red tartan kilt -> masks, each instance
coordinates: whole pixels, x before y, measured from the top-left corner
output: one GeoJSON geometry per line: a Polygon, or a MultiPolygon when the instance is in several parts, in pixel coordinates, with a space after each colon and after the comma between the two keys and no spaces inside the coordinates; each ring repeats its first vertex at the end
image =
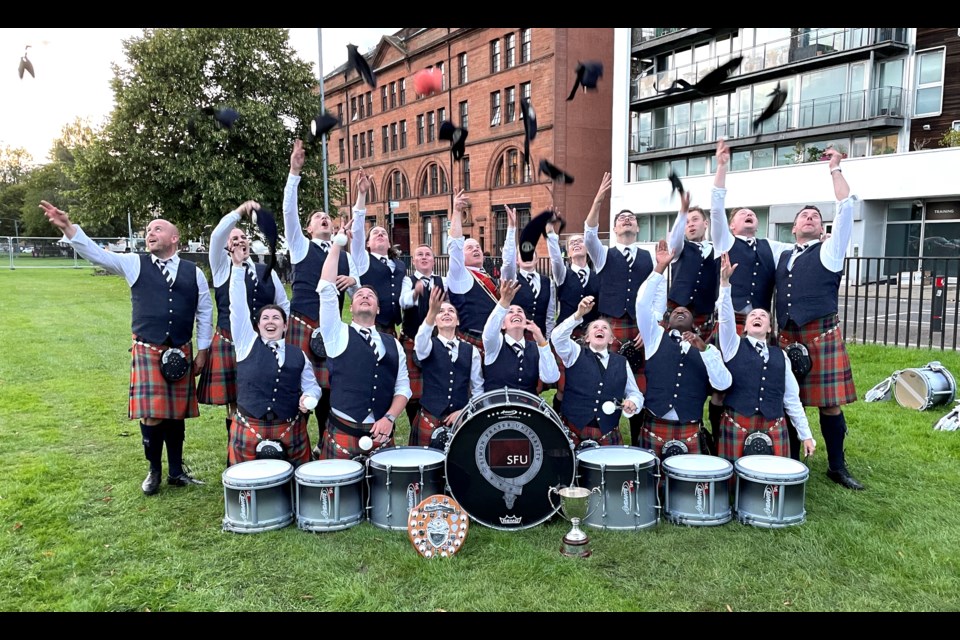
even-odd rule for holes
{"type": "MultiPolygon", "coordinates": [[[[359,437],[355,437],[337,428],[338,418],[331,413],[327,421],[327,426],[323,436],[323,445],[321,449],[320,459],[351,459],[361,454],[368,455],[382,448],[395,446],[395,441],[393,437],[379,446],[375,444],[372,450],[365,452],[359,447],[359,437]]],[[[356,428],[362,428],[369,433],[373,425],[350,425],[356,428]]]]}
{"type": "MultiPolygon", "coordinates": [[[[162,375],[160,370],[163,347],[159,347],[160,351],[134,342],[131,349],[132,357],[129,394],[128,413],[130,419],[150,418],[178,420],[200,416],[196,393],[196,384],[194,374],[190,370],[180,381],[170,383],[162,375]]],[[[180,347],[192,365],[192,348],[190,343],[180,347]]]]}
{"type": "Polygon", "coordinates": [[[642,422],[639,447],[653,450],[656,455],[660,458],[663,445],[670,440],[678,440],[686,444],[689,454],[696,454],[701,453],[699,434],[701,424],[697,422],[693,423],[684,423],[656,418],[648,411],[643,411],[642,422]]]}
{"type": "Polygon", "coordinates": [[[481,357],[481,361],[483,361],[484,353],[484,349],[482,341],[482,338],[476,337],[476,338],[463,332],[458,329],[456,335],[458,339],[469,343],[477,348],[481,357]]]}
{"type": "Polygon", "coordinates": [[[405,352],[410,386],[412,394],[410,400],[416,400],[422,397],[423,383],[422,370],[414,361],[415,352],[414,339],[404,336],[402,343],[405,352]]]}
{"type": "Polygon", "coordinates": [[[329,389],[329,373],[325,359],[318,362],[310,348],[310,341],[312,333],[317,326],[317,321],[295,313],[291,313],[285,340],[287,344],[296,345],[301,349],[313,366],[318,385],[324,389],[329,389]]]}
{"type": "Polygon", "coordinates": [[[441,425],[441,421],[421,407],[410,428],[409,442],[409,446],[428,446],[434,430],[441,425]]]}
{"type": "MultiPolygon", "coordinates": [[[[638,329],[635,321],[628,316],[624,316],[619,318],[603,317],[610,325],[615,339],[610,348],[611,350],[619,353],[619,351],[623,343],[635,339],[638,334],[638,329]]],[[[641,393],[646,393],[646,388],[645,365],[640,370],[634,372],[635,380],[641,393]]],[[[645,352],[641,346],[641,353],[645,352]]]]}
{"type": "Polygon", "coordinates": [[[778,345],[783,349],[793,342],[799,342],[805,345],[811,358],[811,370],[802,380],[798,380],[800,389],[800,400],[805,407],[834,407],[856,402],[857,396],[849,359],[841,333],[837,316],[833,315],[808,323],[799,331],[788,329],[780,329],[778,345]]]}
{"type": "Polygon", "coordinates": [[[286,420],[267,421],[249,417],[237,418],[235,415],[231,422],[228,455],[230,465],[256,459],[256,447],[260,441],[252,431],[250,426],[265,440],[277,440],[282,442],[286,448],[288,461],[296,467],[311,460],[311,450],[307,426],[307,415],[299,412],[292,425],[286,420]],[[244,420],[249,426],[243,425],[244,420]]]}
{"type": "Polygon", "coordinates": [[[236,361],[235,350],[229,330],[218,329],[215,333],[205,366],[202,370],[197,386],[198,403],[208,405],[225,405],[235,403],[237,399],[236,372],[236,361]]]}
{"type": "Polygon", "coordinates": [[[717,443],[718,455],[733,463],[743,455],[744,442],[751,433],[759,431],[767,434],[773,442],[773,455],[788,457],[790,452],[786,418],[769,420],[759,413],[752,416],[746,416],[738,414],[727,406],[723,412],[720,426],[719,439],[717,443]]]}
{"type": "Polygon", "coordinates": [[[601,446],[618,446],[624,444],[622,435],[618,427],[613,429],[605,435],[602,432],[599,427],[590,425],[586,426],[582,429],[578,429],[565,417],[561,416],[562,421],[569,431],[571,439],[576,448],[585,440],[592,440],[596,442],[601,446]]]}

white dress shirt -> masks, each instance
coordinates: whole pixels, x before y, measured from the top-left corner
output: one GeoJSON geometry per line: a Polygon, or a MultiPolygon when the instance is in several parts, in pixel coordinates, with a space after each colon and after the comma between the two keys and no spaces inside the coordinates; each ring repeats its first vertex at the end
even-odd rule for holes
{"type": "MultiPolygon", "coordinates": [[[[416,293],[415,287],[417,282],[426,277],[430,283],[425,285],[425,294],[429,297],[429,293],[434,285],[433,278],[434,274],[427,276],[415,269],[413,276],[409,278],[411,286],[409,289],[404,288],[404,290],[401,294],[400,301],[401,308],[405,309],[417,307],[419,303],[419,298],[416,293]]],[[[441,276],[439,276],[444,287],[446,286],[445,279],[441,276]]]]}
{"type": "MultiPolygon", "coordinates": [[[[600,273],[605,265],[607,254],[607,248],[600,242],[598,231],[599,225],[591,227],[585,223],[584,228],[584,243],[588,254],[597,272],[600,273]]],[[[611,246],[621,253],[628,248],[636,261],[639,251],[646,251],[650,254],[653,264],[656,265],[656,259],[655,250],[644,249],[637,241],[630,245],[625,245],[616,242],[611,246]]],[[[611,238],[616,237],[612,233],[611,238]]]]}
{"type": "MultiPolygon", "coordinates": [[[[502,260],[501,277],[506,280],[518,280],[522,278],[528,282],[531,280],[531,276],[535,276],[531,284],[535,297],[540,294],[540,280],[539,273],[534,270],[518,269],[516,243],[515,237],[516,233],[516,228],[508,228],[502,252],[502,260]]],[[[556,291],[551,280],[545,324],[545,339],[549,339],[556,321],[556,291]]]]}
{"type": "MultiPolygon", "coordinates": [[[[826,239],[820,252],[821,263],[827,270],[838,273],[843,271],[846,252],[852,239],[853,225],[853,212],[855,204],[858,200],[857,196],[852,195],[836,204],[837,211],[833,223],[833,231],[830,237],[826,239]]],[[[789,259],[787,269],[791,272],[798,253],[795,248],[789,259]]],[[[803,247],[810,247],[820,242],[819,238],[803,243],[803,247]]]]}
{"type": "MultiPolygon", "coordinates": [[[[526,340],[515,341],[512,337],[501,331],[503,320],[510,310],[497,303],[489,315],[484,327],[482,337],[484,348],[484,365],[492,365],[496,360],[505,341],[512,348],[514,344],[519,344],[521,348],[525,348],[526,340]]],[[[538,346],[539,357],[538,370],[540,379],[543,383],[550,384],[559,381],[560,374],[558,366],[548,343],[543,346],[538,346]]]]}
{"type": "MultiPolygon", "coordinates": [[[[385,258],[388,267],[392,274],[398,266],[387,256],[368,251],[366,247],[365,209],[353,209],[353,215],[352,228],[353,236],[350,246],[350,253],[360,276],[359,284],[365,284],[362,277],[369,271],[370,260],[385,258]]],[[[410,278],[405,276],[402,281],[400,296],[400,301],[411,290],[412,286],[410,278]]]]}
{"type": "MultiPolygon", "coordinates": [[[[470,344],[471,352],[470,397],[475,397],[483,393],[484,384],[480,352],[474,345],[470,344]]],[[[420,326],[414,341],[416,355],[421,362],[429,356],[433,349],[432,339],[434,326],[424,321],[420,326]]],[[[438,336],[441,341],[454,343],[452,350],[452,360],[456,362],[459,346],[461,341],[455,337],[450,342],[445,338],[438,336]]]]}

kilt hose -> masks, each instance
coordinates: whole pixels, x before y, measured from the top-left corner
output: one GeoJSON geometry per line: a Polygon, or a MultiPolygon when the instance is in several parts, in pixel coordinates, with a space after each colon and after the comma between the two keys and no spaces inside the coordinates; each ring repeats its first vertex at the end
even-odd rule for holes
{"type": "Polygon", "coordinates": [[[648,410],[644,409],[642,413],[639,443],[634,445],[646,449],[650,449],[660,458],[663,445],[670,440],[677,440],[683,442],[687,447],[690,454],[706,453],[701,447],[700,438],[701,421],[687,423],[657,418],[648,410]]]}
{"type": "Polygon", "coordinates": [[[393,434],[384,444],[376,445],[369,451],[362,450],[359,445],[359,440],[362,435],[368,435],[374,424],[351,422],[335,415],[331,411],[327,420],[327,428],[324,433],[323,444],[320,454],[320,459],[351,459],[359,455],[368,455],[382,448],[396,446],[393,434]]]}
{"type": "MultiPolygon", "coordinates": [[[[181,420],[200,416],[196,393],[196,383],[192,370],[188,370],[187,374],[177,382],[168,382],[161,373],[161,358],[168,347],[144,344],[134,336],[131,351],[132,356],[129,393],[128,414],[130,419],[147,418],[181,420]]],[[[191,343],[180,347],[192,367],[193,360],[191,343]]]]}
{"type": "Polygon", "coordinates": [[[201,372],[197,387],[198,403],[208,405],[224,405],[236,403],[237,399],[236,372],[236,360],[235,349],[230,331],[225,329],[218,328],[214,336],[207,360],[201,372]]]}
{"type": "Polygon", "coordinates": [[[806,407],[835,407],[855,402],[857,398],[849,359],[842,336],[837,315],[833,314],[810,322],[800,329],[794,327],[781,329],[779,335],[779,346],[784,349],[793,342],[799,342],[805,345],[811,359],[811,371],[799,382],[801,403],[806,407]]]}
{"type": "Polygon", "coordinates": [[[622,435],[618,426],[605,434],[604,435],[594,421],[580,429],[576,427],[565,417],[561,417],[564,426],[568,429],[575,448],[579,447],[581,443],[587,440],[591,440],[602,446],[618,446],[624,444],[622,435]]]}
{"type": "MultiPolygon", "coordinates": [[[[693,315],[693,332],[699,336],[708,345],[715,335],[717,326],[716,321],[716,312],[708,314],[693,315]]],[[[668,300],[667,309],[668,313],[671,312],[680,305],[672,301],[668,300]]]]}
{"type": "Polygon", "coordinates": [[[786,418],[782,417],[771,420],[758,413],[751,416],[746,416],[737,413],[731,408],[725,406],[721,420],[717,455],[733,463],[743,455],[744,442],[751,433],[758,432],[764,433],[771,438],[773,445],[773,455],[789,457],[790,451],[786,418]]]}
{"type": "Polygon", "coordinates": [[[228,461],[229,465],[256,459],[256,448],[261,440],[274,440],[282,442],[286,450],[287,460],[296,467],[311,460],[311,452],[308,432],[306,426],[306,414],[298,413],[295,417],[285,420],[262,420],[249,416],[241,415],[238,411],[234,416],[231,426],[230,441],[228,451],[228,461]]]}
{"type": "MultiPolygon", "coordinates": [[[[601,318],[605,320],[610,324],[615,340],[609,349],[618,352],[624,342],[632,341],[636,338],[639,332],[635,321],[626,315],[618,318],[604,316],[601,318]]],[[[634,371],[635,380],[641,393],[646,393],[646,386],[645,365],[638,371],[634,371]]],[[[641,355],[645,356],[645,350],[641,347],[641,355]]]]}

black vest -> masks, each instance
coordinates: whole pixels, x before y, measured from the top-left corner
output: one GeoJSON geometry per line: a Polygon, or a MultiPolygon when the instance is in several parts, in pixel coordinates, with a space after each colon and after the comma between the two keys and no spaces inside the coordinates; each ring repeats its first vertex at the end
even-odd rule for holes
{"type": "Polygon", "coordinates": [[[742,239],[736,238],[729,254],[731,264],[739,265],[730,278],[732,304],[736,312],[750,305],[754,309],[763,309],[770,312],[772,308],[772,298],[774,289],[776,268],[773,255],[769,244],[766,240],[758,239],[753,249],[742,239]]]}
{"type": "Polygon", "coordinates": [[[784,415],[785,372],[786,364],[781,350],[775,346],[768,346],[768,362],[764,363],[762,358],[748,338],[743,336],[737,353],[726,365],[732,376],[732,383],[726,394],[724,402],[740,415],[749,416],[759,413],[769,420],[777,419],[784,415]]]}
{"type": "Polygon", "coordinates": [[[526,277],[518,272],[517,277],[520,286],[512,303],[523,308],[528,319],[532,319],[546,337],[547,333],[546,322],[551,292],[549,278],[540,274],[536,274],[540,285],[539,295],[534,297],[533,289],[526,277]]]}
{"type": "Polygon", "coordinates": [[[713,312],[718,294],[720,263],[716,258],[713,250],[703,259],[699,245],[684,239],[684,248],[678,260],[671,267],[672,280],[668,298],[678,305],[686,307],[693,313],[698,315],[709,314],[713,312]]]}
{"type": "Polygon", "coordinates": [[[478,335],[482,333],[483,328],[487,320],[497,303],[497,299],[492,296],[483,284],[476,280],[465,294],[449,293],[450,302],[456,307],[460,324],[459,327],[461,331],[472,331],[478,335]]]}
{"type": "Polygon", "coordinates": [[[487,392],[505,388],[517,389],[536,394],[539,380],[539,351],[537,345],[532,341],[525,341],[523,368],[519,366],[519,360],[515,351],[506,341],[505,336],[497,359],[491,364],[484,366],[484,391],[487,392]]]}
{"type": "MultiPolygon", "coordinates": [[[[271,304],[275,301],[276,291],[272,277],[266,279],[266,264],[254,263],[257,276],[257,282],[255,286],[251,279],[245,275],[245,283],[247,295],[247,303],[251,313],[251,322],[254,322],[257,313],[264,305],[271,304]]],[[[230,330],[230,311],[229,288],[233,273],[231,265],[230,277],[222,284],[214,289],[217,308],[217,328],[230,330]]]]}
{"type": "Polygon", "coordinates": [[[613,318],[628,317],[635,320],[635,304],[637,291],[653,270],[653,260],[649,252],[636,246],[633,267],[628,269],[626,258],[617,248],[608,248],[606,261],[600,275],[600,288],[599,313],[613,318]]]}
{"type": "Polygon", "coordinates": [[[278,419],[285,420],[295,417],[299,411],[299,401],[301,394],[301,376],[305,362],[304,353],[295,345],[285,344],[284,363],[280,368],[272,350],[258,337],[255,341],[250,353],[247,357],[237,363],[237,389],[238,405],[246,413],[258,419],[263,419],[268,412],[273,411],[278,419]]]}
{"type": "MultiPolygon", "coordinates": [[[[310,240],[307,253],[303,260],[293,265],[292,299],[290,304],[291,312],[315,320],[319,319],[319,295],[317,290],[323,265],[328,253],[310,240]]],[[[349,275],[349,264],[346,251],[341,250],[338,263],[338,275],[349,275]]],[[[341,314],[344,304],[345,292],[339,292],[339,302],[341,314]]]]}
{"type": "Polygon", "coordinates": [[[393,400],[399,365],[399,358],[396,340],[392,336],[380,334],[386,353],[378,362],[374,351],[355,329],[351,326],[347,348],[337,357],[326,359],[330,375],[331,407],[347,415],[353,422],[362,422],[371,412],[377,421],[387,412],[393,400]]]}
{"type": "Polygon", "coordinates": [[[422,363],[423,390],[420,402],[427,411],[437,418],[442,418],[454,411],[462,409],[468,403],[471,384],[472,353],[473,345],[460,339],[458,346],[456,362],[451,361],[448,350],[444,342],[439,337],[432,337],[432,352],[422,363]]]}
{"type": "Polygon", "coordinates": [[[197,268],[195,263],[180,259],[174,285],[169,285],[161,272],[152,262],[150,254],[140,254],[140,274],[137,280],[131,287],[132,317],[132,333],[144,342],[178,347],[191,342],[198,305],[199,293],[197,282],[197,268]]]}
{"type": "MultiPolygon", "coordinates": [[[[557,297],[559,309],[558,317],[561,322],[571,316],[577,311],[580,301],[587,296],[593,296],[596,302],[599,296],[600,279],[595,269],[591,268],[586,287],[582,286],[579,278],[571,266],[566,266],[566,273],[563,283],[557,287],[557,297]]],[[[584,325],[588,324],[599,317],[598,303],[584,318],[584,325]]]]}
{"type": "MultiPolygon", "coordinates": [[[[425,291],[423,295],[419,296],[416,307],[403,309],[402,318],[402,330],[404,335],[412,339],[414,339],[429,309],[429,292],[425,291]]],[[[431,283],[430,293],[436,287],[442,287],[442,281],[440,276],[434,274],[430,277],[431,283]]],[[[415,287],[416,283],[415,281],[411,283],[415,287]]]]}
{"type": "Polygon", "coordinates": [[[700,351],[692,346],[683,354],[680,345],[665,333],[662,337],[657,351],[646,362],[645,366],[647,385],[644,404],[660,419],[673,408],[676,412],[680,422],[702,421],[704,404],[711,391],[708,374],[700,351]]]}
{"type": "Polygon", "coordinates": [[[618,427],[621,415],[619,407],[613,414],[608,415],[602,411],[602,406],[605,401],[624,400],[627,379],[626,374],[626,359],[618,354],[608,351],[608,365],[604,371],[595,354],[587,347],[583,347],[579,356],[572,366],[566,369],[566,380],[560,413],[579,430],[596,420],[602,433],[607,433],[618,427]]]}
{"type": "Polygon", "coordinates": [[[784,250],[778,265],[776,277],[776,314],[778,326],[783,329],[791,319],[800,327],[813,320],[838,313],[838,293],[842,273],[830,271],[823,266],[820,259],[820,253],[823,243],[817,243],[806,249],[796,258],[792,271],[788,271],[787,266],[793,250],[784,250]]]}
{"type": "Polygon", "coordinates": [[[400,298],[402,290],[403,280],[406,276],[405,267],[401,261],[393,260],[395,271],[391,272],[389,266],[382,263],[378,257],[368,253],[369,257],[369,267],[366,273],[361,276],[361,283],[374,289],[378,296],[379,312],[376,318],[376,324],[394,327],[402,321],[400,298]]]}

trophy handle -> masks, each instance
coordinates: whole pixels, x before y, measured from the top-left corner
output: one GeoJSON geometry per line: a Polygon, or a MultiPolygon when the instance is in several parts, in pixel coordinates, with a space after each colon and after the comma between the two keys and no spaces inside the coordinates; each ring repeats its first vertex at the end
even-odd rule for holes
{"type": "MultiPolygon", "coordinates": [[[[561,506],[554,503],[552,496],[555,494],[559,495],[559,488],[563,487],[556,487],[552,486],[548,488],[547,493],[548,501],[555,512],[560,512],[561,506]]],[[[564,517],[562,513],[561,512],[561,516],[564,517]]]]}
{"type": "MultiPolygon", "coordinates": [[[[588,508],[583,520],[585,521],[592,515],[601,504],[604,500],[599,500],[594,502],[592,508],[588,508]]],[[[590,490],[590,494],[594,494],[600,495],[602,492],[600,486],[597,486],[590,490]]],[[[590,495],[587,499],[589,506],[590,495]]]]}

